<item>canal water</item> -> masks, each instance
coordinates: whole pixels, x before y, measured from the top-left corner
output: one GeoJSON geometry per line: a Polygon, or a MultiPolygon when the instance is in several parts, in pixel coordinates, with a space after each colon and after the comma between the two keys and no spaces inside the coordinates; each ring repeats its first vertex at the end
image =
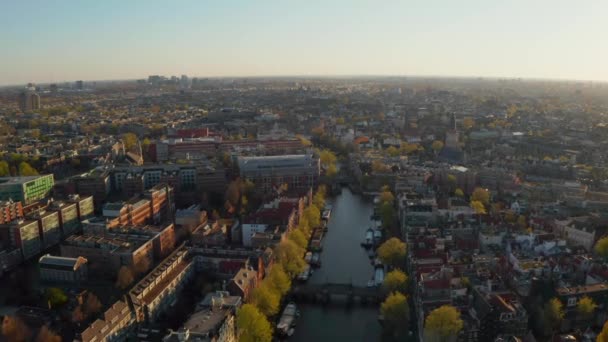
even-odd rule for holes
{"type": "MultiPolygon", "coordinates": [[[[364,238],[365,232],[373,223],[370,218],[373,211],[373,204],[360,196],[352,193],[348,188],[343,188],[342,193],[329,202],[333,207],[328,230],[323,242],[323,251],[321,255],[322,266],[316,270],[308,281],[312,283],[320,284],[328,282],[333,283],[351,283],[355,285],[365,286],[372,277],[373,269],[366,251],[360,245],[364,238]]],[[[341,303],[334,303],[327,306],[300,304],[301,317],[298,318],[295,333],[288,341],[307,342],[320,342],[353,341],[372,342],[380,340],[381,328],[377,320],[379,311],[377,305],[371,304],[365,307],[358,304],[348,307],[341,303]]]]}

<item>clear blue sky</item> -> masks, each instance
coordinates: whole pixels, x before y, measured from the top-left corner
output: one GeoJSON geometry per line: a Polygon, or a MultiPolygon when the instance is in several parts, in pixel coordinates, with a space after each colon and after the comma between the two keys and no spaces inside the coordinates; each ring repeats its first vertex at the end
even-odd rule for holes
{"type": "Polygon", "coordinates": [[[77,80],[143,78],[150,74],[206,76],[305,75],[422,75],[558,78],[608,81],[608,1],[604,0],[478,0],[362,1],[350,0],[300,1],[243,0],[193,1],[85,0],[27,0],[23,1],[4,1],[0,8],[0,84],[77,80]]]}

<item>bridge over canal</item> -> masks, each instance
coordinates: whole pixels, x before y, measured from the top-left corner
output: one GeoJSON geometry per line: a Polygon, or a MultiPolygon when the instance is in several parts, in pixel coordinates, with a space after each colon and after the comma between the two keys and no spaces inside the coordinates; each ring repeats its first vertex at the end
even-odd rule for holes
{"type": "Polygon", "coordinates": [[[351,284],[331,283],[324,283],[322,284],[298,284],[292,288],[291,295],[294,301],[306,302],[324,304],[331,302],[333,298],[340,296],[346,298],[346,303],[351,304],[357,301],[361,304],[374,303],[378,303],[383,299],[382,291],[377,287],[355,286],[351,284]]]}

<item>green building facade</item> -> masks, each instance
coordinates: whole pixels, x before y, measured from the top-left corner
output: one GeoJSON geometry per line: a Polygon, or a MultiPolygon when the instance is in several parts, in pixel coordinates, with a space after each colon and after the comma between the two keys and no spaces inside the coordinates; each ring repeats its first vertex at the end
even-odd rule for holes
{"type": "Polygon", "coordinates": [[[50,193],[54,185],[54,178],[52,174],[33,176],[21,177],[0,177],[0,200],[6,200],[11,199],[14,201],[20,201],[25,205],[27,205],[47,197],[50,193]]]}

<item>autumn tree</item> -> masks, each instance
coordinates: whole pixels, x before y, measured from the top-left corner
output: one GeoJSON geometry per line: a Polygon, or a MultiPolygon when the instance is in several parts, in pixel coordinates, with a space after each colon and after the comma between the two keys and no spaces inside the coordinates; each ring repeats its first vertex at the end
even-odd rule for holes
{"type": "Polygon", "coordinates": [[[3,177],[10,176],[10,168],[9,164],[5,160],[1,160],[0,163],[0,177],[3,177]]]}
{"type": "Polygon", "coordinates": [[[37,335],[36,340],[38,342],[61,342],[62,338],[54,332],[53,331],[49,329],[47,325],[43,325],[40,329],[37,335]]]}
{"type": "Polygon", "coordinates": [[[29,339],[31,332],[27,326],[22,320],[17,317],[11,316],[4,316],[2,323],[2,334],[8,341],[13,342],[23,342],[29,339]]]}
{"type": "Polygon", "coordinates": [[[606,236],[601,238],[597,241],[595,245],[594,250],[598,255],[606,259],[608,259],[608,236],[606,236]]]}
{"type": "Polygon", "coordinates": [[[596,342],[608,342],[608,321],[606,321],[603,326],[602,330],[601,331],[597,337],[596,342]]]}
{"type": "Polygon", "coordinates": [[[24,161],[20,163],[18,168],[20,177],[21,176],[34,176],[39,174],[37,170],[33,168],[30,164],[24,161]]]}
{"type": "Polygon", "coordinates": [[[275,264],[272,268],[268,275],[266,276],[265,281],[267,281],[269,286],[282,296],[286,294],[289,290],[291,286],[291,281],[289,277],[285,272],[281,264],[275,264]]]}
{"type": "Polygon", "coordinates": [[[482,203],[485,206],[489,205],[490,201],[490,195],[489,190],[478,187],[476,188],[475,188],[471,196],[471,201],[478,201],[482,203]]]}
{"type": "Polygon", "coordinates": [[[487,213],[485,206],[480,201],[476,201],[474,200],[470,202],[470,207],[474,210],[475,214],[482,215],[487,213]]]}
{"type": "Polygon", "coordinates": [[[553,298],[547,302],[544,307],[544,315],[552,329],[555,330],[558,328],[565,315],[563,307],[563,303],[557,298],[553,298]]]}
{"type": "Polygon", "coordinates": [[[462,189],[458,188],[457,188],[454,193],[456,197],[462,197],[460,198],[464,197],[464,193],[462,189]]]}
{"type": "Polygon", "coordinates": [[[334,177],[338,172],[337,166],[334,164],[330,165],[329,165],[326,170],[325,175],[329,177],[334,177]]]}
{"type": "Polygon", "coordinates": [[[392,205],[394,201],[395,198],[390,189],[391,188],[385,185],[381,189],[380,196],[379,194],[379,199],[380,203],[388,203],[392,205]]]}
{"type": "Polygon", "coordinates": [[[86,299],[84,303],[84,311],[87,316],[90,316],[100,312],[103,307],[102,304],[99,299],[96,295],[90,292],[86,295],[86,299]]]}
{"type": "Polygon", "coordinates": [[[468,130],[474,127],[475,123],[475,121],[473,118],[469,117],[465,117],[463,120],[463,126],[465,130],[468,130]]]}
{"type": "Polygon", "coordinates": [[[62,289],[56,287],[52,287],[47,289],[45,295],[50,307],[55,308],[63,305],[68,302],[68,297],[62,289]]]}
{"type": "Polygon", "coordinates": [[[381,305],[381,313],[384,320],[384,327],[395,337],[403,337],[408,333],[409,319],[409,312],[410,314],[409,306],[407,302],[407,297],[401,293],[396,292],[389,295],[381,305]]]}
{"type": "Polygon", "coordinates": [[[312,205],[307,207],[304,211],[304,215],[308,221],[309,225],[314,228],[319,226],[321,222],[320,219],[320,211],[316,206],[312,205]]]}
{"type": "Polygon", "coordinates": [[[128,151],[134,148],[137,144],[138,140],[137,136],[133,133],[128,132],[130,133],[124,133],[122,137],[122,141],[126,150],[128,151]]]}
{"type": "Polygon", "coordinates": [[[272,328],[269,321],[267,319],[253,304],[244,304],[237,312],[236,319],[238,342],[272,342],[272,328]]]}
{"type": "Polygon", "coordinates": [[[122,266],[119,270],[116,283],[116,287],[123,290],[127,288],[134,282],[135,278],[133,272],[130,268],[126,266],[122,266]]]}
{"type": "Polygon", "coordinates": [[[320,152],[319,156],[321,164],[324,168],[330,167],[328,166],[335,164],[337,161],[337,157],[331,150],[325,149],[321,151],[320,152]]]}
{"type": "Polygon", "coordinates": [[[308,242],[306,237],[302,231],[298,229],[297,229],[290,231],[288,238],[301,248],[305,249],[308,245],[308,242]]]}
{"type": "Polygon", "coordinates": [[[251,303],[255,305],[262,313],[268,317],[273,316],[278,313],[279,309],[280,299],[280,294],[268,286],[266,282],[264,282],[257,287],[256,287],[252,293],[251,303]]]}
{"type": "Polygon", "coordinates": [[[400,150],[393,146],[389,146],[386,150],[387,155],[389,155],[391,157],[396,157],[400,155],[400,150]]]}
{"type": "Polygon", "coordinates": [[[291,240],[288,239],[281,242],[277,247],[275,251],[277,255],[277,258],[287,274],[292,278],[293,278],[304,270],[305,262],[302,257],[304,250],[298,246],[291,240]]]}
{"type": "Polygon", "coordinates": [[[383,263],[390,266],[397,267],[401,267],[405,261],[406,253],[406,244],[397,238],[393,237],[384,242],[377,250],[378,256],[383,263]]]}
{"type": "Polygon", "coordinates": [[[425,318],[425,335],[435,337],[442,341],[447,341],[450,337],[455,336],[461,331],[464,325],[463,321],[460,316],[460,312],[455,307],[448,305],[444,305],[434,310],[425,318]]]}
{"type": "Polygon", "coordinates": [[[407,289],[407,284],[408,278],[406,274],[402,271],[396,268],[395,270],[388,272],[384,280],[382,285],[383,289],[386,293],[390,293],[397,292],[405,293],[407,289]]]}
{"type": "Polygon", "coordinates": [[[577,305],[576,310],[579,315],[582,319],[587,319],[591,317],[595,311],[598,306],[593,300],[593,299],[587,296],[584,296],[578,301],[577,305]]]}
{"type": "Polygon", "coordinates": [[[326,189],[323,185],[319,187],[319,188],[313,197],[313,198],[312,202],[314,206],[320,210],[324,209],[325,203],[326,189]]]}
{"type": "Polygon", "coordinates": [[[444,143],[438,140],[436,140],[432,143],[431,148],[435,154],[437,154],[443,149],[444,145],[444,143]]]}

